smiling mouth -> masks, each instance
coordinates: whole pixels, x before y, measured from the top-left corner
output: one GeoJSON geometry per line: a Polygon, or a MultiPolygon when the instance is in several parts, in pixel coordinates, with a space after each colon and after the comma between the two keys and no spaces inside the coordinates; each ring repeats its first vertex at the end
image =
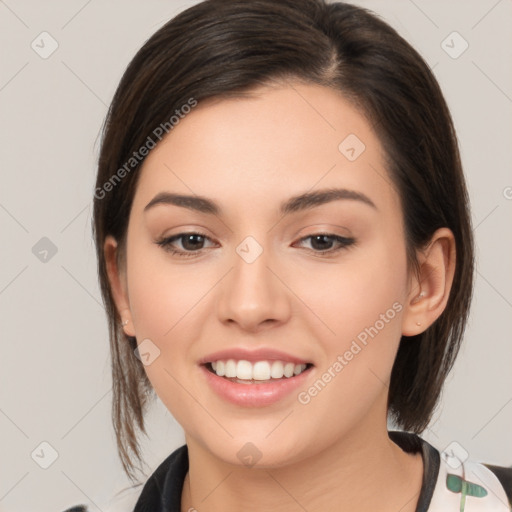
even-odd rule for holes
{"type": "Polygon", "coordinates": [[[314,365],[311,363],[296,365],[292,363],[285,363],[281,361],[260,361],[253,364],[248,361],[240,361],[228,360],[224,361],[208,362],[203,365],[208,371],[216,376],[235,383],[244,384],[264,384],[274,382],[289,380],[310,370],[314,365]]]}

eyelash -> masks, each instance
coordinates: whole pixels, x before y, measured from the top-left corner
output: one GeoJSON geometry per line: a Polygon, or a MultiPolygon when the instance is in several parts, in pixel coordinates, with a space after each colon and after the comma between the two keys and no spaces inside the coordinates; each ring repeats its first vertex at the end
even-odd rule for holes
{"type": "MultiPolygon", "coordinates": [[[[156,241],[156,244],[162,247],[165,251],[182,258],[187,258],[194,257],[200,254],[203,249],[200,249],[196,251],[185,251],[174,249],[171,244],[175,241],[187,236],[195,235],[210,240],[210,239],[206,234],[198,232],[188,232],[186,233],[182,233],[156,241]]],[[[308,239],[321,236],[330,238],[339,243],[339,247],[335,249],[330,249],[323,251],[316,251],[312,249],[315,255],[326,258],[332,256],[342,250],[354,245],[356,241],[354,238],[349,238],[329,233],[320,232],[302,238],[298,241],[304,241],[308,239]]]]}

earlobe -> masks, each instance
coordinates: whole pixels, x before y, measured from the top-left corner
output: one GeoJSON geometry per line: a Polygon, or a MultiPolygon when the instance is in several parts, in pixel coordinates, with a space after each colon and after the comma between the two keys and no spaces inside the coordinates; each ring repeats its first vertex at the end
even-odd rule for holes
{"type": "Polygon", "coordinates": [[[112,295],[118,312],[121,319],[121,325],[126,335],[131,336],[135,336],[128,297],[126,281],[126,272],[122,269],[118,267],[117,258],[118,244],[114,237],[109,235],[105,238],[104,247],[105,262],[112,295]]]}
{"type": "Polygon", "coordinates": [[[456,257],[455,239],[450,229],[446,228],[440,228],[434,234],[431,240],[424,250],[418,252],[419,271],[411,280],[411,284],[406,306],[402,321],[402,335],[411,336],[417,335],[424,331],[437,320],[444,310],[448,301],[455,271],[456,257]]]}

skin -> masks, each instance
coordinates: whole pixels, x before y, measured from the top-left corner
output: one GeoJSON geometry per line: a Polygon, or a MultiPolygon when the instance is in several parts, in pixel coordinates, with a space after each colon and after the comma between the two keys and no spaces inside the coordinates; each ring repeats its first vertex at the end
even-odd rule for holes
{"type": "Polygon", "coordinates": [[[129,320],[124,332],[141,340],[148,338],[160,349],[160,355],[145,369],[155,391],[185,431],[191,465],[182,492],[182,511],[270,510],[289,511],[415,511],[423,472],[422,456],[406,454],[387,437],[387,395],[391,371],[401,335],[417,335],[434,322],[446,306],[455,266],[453,234],[446,227],[436,231],[429,245],[417,253],[421,269],[418,275],[408,268],[400,199],[384,166],[383,149],[366,118],[334,90],[315,85],[290,83],[257,88],[249,98],[203,101],[153,149],[144,162],[129,218],[126,267],[116,268],[116,241],[108,236],[104,245],[115,302],[122,318],[129,320]],[[269,407],[245,408],[226,402],[210,389],[196,362],[209,353],[231,347],[272,347],[301,357],[314,363],[305,391],[346,351],[359,333],[376,321],[397,301],[403,308],[308,404],[300,404],[295,392],[269,407]],[[277,207],[292,195],[336,186],[361,192],[373,201],[375,208],[354,199],[337,200],[307,210],[280,216],[277,207]],[[205,196],[218,202],[223,212],[216,217],[173,205],[158,205],[144,213],[144,207],[161,191],[205,196]],[[172,247],[197,254],[186,259],[171,254],[154,242],[166,236],[199,231],[208,235],[190,248],[182,237],[172,247]],[[351,132],[367,146],[363,153],[352,163],[337,148],[351,132]],[[255,238],[264,252],[250,265],[235,250],[248,235],[255,238]],[[330,238],[320,246],[308,237],[321,232],[355,238],[354,244],[332,253],[340,245],[330,238]],[[249,441],[261,451],[261,459],[252,467],[245,466],[236,454],[249,441]],[[331,248],[331,257],[320,255],[331,248]]]}

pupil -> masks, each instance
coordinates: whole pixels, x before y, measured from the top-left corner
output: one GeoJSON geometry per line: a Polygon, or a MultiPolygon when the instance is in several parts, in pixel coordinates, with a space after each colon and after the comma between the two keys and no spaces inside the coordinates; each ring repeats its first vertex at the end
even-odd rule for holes
{"type": "MultiPolygon", "coordinates": [[[[313,248],[315,245],[315,243],[319,240],[326,239],[330,238],[326,235],[317,235],[313,237],[312,242],[313,248]]],[[[324,243],[323,247],[321,242],[319,247],[316,248],[323,249],[329,248],[330,247],[326,247],[324,243]]],[[[327,241],[327,245],[329,245],[333,242],[329,240],[327,241]]]]}
{"type": "Polygon", "coordinates": [[[196,239],[198,238],[202,238],[202,236],[200,235],[196,235],[192,234],[194,235],[186,235],[188,236],[184,237],[184,241],[183,244],[184,248],[192,249],[197,249],[198,247],[192,242],[191,247],[189,244],[190,241],[194,239],[195,239],[196,244],[199,243],[200,246],[200,242],[196,239]],[[189,245],[189,247],[186,246],[189,245]]]}

